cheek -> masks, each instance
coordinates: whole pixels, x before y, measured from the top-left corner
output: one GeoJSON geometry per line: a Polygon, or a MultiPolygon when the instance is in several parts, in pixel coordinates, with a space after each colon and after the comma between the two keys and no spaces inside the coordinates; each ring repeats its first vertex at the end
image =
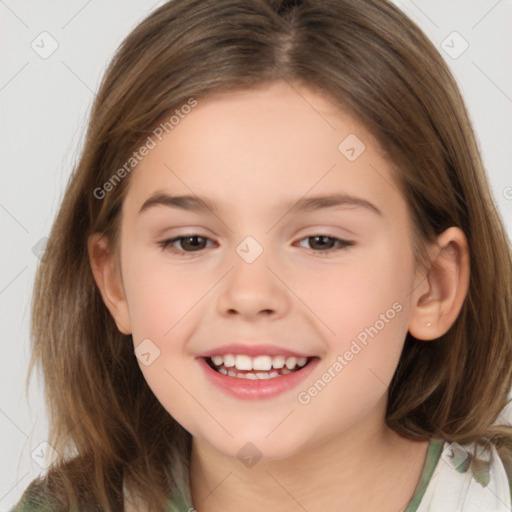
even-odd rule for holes
{"type": "Polygon", "coordinates": [[[408,292],[408,269],[402,266],[392,250],[386,254],[380,252],[378,265],[353,265],[347,273],[340,272],[336,278],[328,280],[330,293],[317,295],[325,307],[317,312],[335,333],[326,335],[328,350],[314,379],[307,381],[296,396],[305,422],[314,417],[323,419],[318,435],[329,436],[354,425],[361,421],[385,400],[389,386],[399,360],[407,330],[407,305],[404,299],[408,292]]]}
{"type": "Polygon", "coordinates": [[[194,417],[201,417],[205,413],[191,397],[200,395],[200,391],[189,377],[195,369],[193,358],[186,352],[186,341],[189,337],[194,323],[198,321],[196,307],[211,286],[206,275],[199,275],[197,271],[187,270],[184,266],[171,268],[162,257],[158,262],[134,251],[124,261],[123,274],[132,328],[132,335],[139,366],[146,382],[162,405],[178,421],[186,427],[191,423],[194,417]]]}
{"type": "Polygon", "coordinates": [[[135,257],[126,261],[125,291],[127,296],[130,318],[132,325],[134,341],[149,337],[158,340],[165,340],[180,326],[187,315],[201,299],[208,290],[206,279],[199,279],[197,273],[182,266],[170,266],[162,256],[157,261],[135,257]]]}
{"type": "Polygon", "coordinates": [[[403,333],[407,322],[406,315],[399,313],[404,311],[413,280],[412,256],[403,242],[401,247],[384,237],[370,248],[358,250],[350,253],[337,264],[317,264],[298,273],[286,275],[288,282],[293,281],[295,293],[317,318],[319,327],[327,338],[331,339],[332,348],[336,350],[344,350],[350,340],[376,323],[379,331],[392,331],[403,333]]]}
{"type": "MultiPolygon", "coordinates": [[[[384,240],[367,251],[361,251],[346,265],[340,265],[336,271],[319,275],[312,292],[308,298],[310,304],[316,305],[314,310],[329,329],[324,333],[329,349],[319,371],[320,381],[310,382],[311,389],[303,388],[304,394],[300,402],[315,401],[319,411],[329,408],[332,403],[339,404],[339,414],[332,412],[337,421],[342,421],[348,411],[353,411],[356,415],[374,406],[386,391],[398,363],[407,331],[408,319],[408,299],[413,273],[412,255],[404,245],[400,246],[384,240]]],[[[307,287],[305,277],[302,286],[307,287]]]]}
{"type": "Polygon", "coordinates": [[[139,361],[139,365],[144,378],[154,395],[166,411],[182,426],[190,432],[194,433],[199,430],[198,425],[202,425],[210,432],[215,432],[219,427],[212,419],[201,400],[197,400],[193,397],[201,397],[201,391],[190,378],[190,368],[184,361],[177,358],[173,361],[171,354],[167,351],[163,351],[160,356],[151,364],[146,366],[139,361]]]}

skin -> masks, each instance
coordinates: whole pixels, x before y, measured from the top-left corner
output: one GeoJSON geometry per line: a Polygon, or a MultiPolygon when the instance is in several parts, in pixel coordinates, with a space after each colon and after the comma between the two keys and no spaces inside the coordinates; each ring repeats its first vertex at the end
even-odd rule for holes
{"type": "Polygon", "coordinates": [[[132,173],[122,211],[119,272],[105,238],[98,233],[89,238],[89,252],[94,275],[105,302],[122,333],[131,333],[135,348],[148,337],[161,353],[148,367],[138,362],[147,382],[166,410],[193,435],[190,475],[193,504],[199,512],[247,510],[324,511],[370,511],[393,512],[404,510],[416,487],[423,466],[428,443],[409,440],[389,429],[384,422],[388,387],[399,360],[407,331],[427,343],[445,333],[456,319],[468,288],[469,262],[466,238],[458,228],[448,228],[428,250],[434,264],[429,275],[415,265],[412,249],[411,219],[406,202],[395,185],[392,163],[364,126],[310,89],[278,81],[269,86],[203,100],[146,156],[132,173]],[[244,400],[227,395],[208,383],[195,358],[200,352],[242,339],[252,343],[269,343],[319,357],[321,362],[303,384],[272,399],[244,400]],[[307,404],[298,403],[297,394],[307,389],[328,370],[361,331],[372,325],[396,302],[402,310],[307,404]],[[352,205],[301,213],[283,206],[306,196],[336,193],[351,194],[374,204],[382,214],[352,205]],[[156,192],[202,196],[218,203],[218,212],[194,212],[158,205],[139,213],[142,204],[156,192]],[[208,238],[199,251],[176,241],[173,247],[190,252],[179,255],[157,245],[160,241],[193,234],[208,238]],[[367,147],[352,163],[337,148],[349,134],[355,134],[367,147]],[[250,265],[235,250],[246,236],[253,236],[264,252],[250,265]],[[263,457],[251,469],[240,462],[236,454],[248,441],[255,445],[263,457]],[[352,241],[353,246],[326,251],[307,238],[322,235],[352,241]]]}

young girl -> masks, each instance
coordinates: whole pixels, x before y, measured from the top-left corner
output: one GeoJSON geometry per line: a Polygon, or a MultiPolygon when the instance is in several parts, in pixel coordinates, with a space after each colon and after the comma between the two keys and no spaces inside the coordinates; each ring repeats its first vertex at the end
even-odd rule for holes
{"type": "Polygon", "coordinates": [[[105,76],[93,108],[83,154],[72,175],[36,279],[33,309],[33,361],[43,368],[51,426],[49,442],[58,455],[47,474],[30,485],[15,510],[281,511],[416,512],[511,511],[511,428],[499,420],[511,385],[512,345],[512,258],[505,231],[495,209],[470,122],[453,77],[430,40],[398,9],[385,0],[172,0],[147,17],[124,41],[105,76]]]}

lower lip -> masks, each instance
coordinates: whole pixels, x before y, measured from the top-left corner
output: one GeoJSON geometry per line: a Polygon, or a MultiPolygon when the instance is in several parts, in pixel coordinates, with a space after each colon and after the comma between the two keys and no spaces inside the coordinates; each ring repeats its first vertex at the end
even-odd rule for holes
{"type": "Polygon", "coordinates": [[[197,358],[198,362],[205,373],[209,381],[224,392],[237,398],[244,399],[265,399],[274,397],[297,386],[301,382],[311,373],[319,362],[319,358],[314,358],[304,367],[292,373],[268,379],[264,379],[252,380],[224,375],[212,369],[204,358],[197,358]]]}

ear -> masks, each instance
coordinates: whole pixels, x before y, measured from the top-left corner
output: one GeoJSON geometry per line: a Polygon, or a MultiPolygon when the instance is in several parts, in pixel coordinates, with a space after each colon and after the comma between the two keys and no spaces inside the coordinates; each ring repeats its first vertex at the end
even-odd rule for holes
{"type": "Polygon", "coordinates": [[[432,264],[426,276],[418,276],[418,283],[412,295],[411,313],[408,326],[410,334],[419,340],[430,340],[438,338],[447,332],[455,321],[461,309],[469,287],[470,265],[470,260],[467,240],[462,230],[456,227],[450,227],[437,237],[437,243],[431,247],[430,254],[432,264]]]}
{"type": "Polygon", "coordinates": [[[114,319],[120,332],[124,334],[131,334],[131,325],[128,306],[120,273],[119,267],[114,260],[114,256],[109,249],[108,242],[105,236],[101,233],[92,233],[88,239],[88,249],[89,259],[94,277],[96,283],[106,306],[114,319]]]}

